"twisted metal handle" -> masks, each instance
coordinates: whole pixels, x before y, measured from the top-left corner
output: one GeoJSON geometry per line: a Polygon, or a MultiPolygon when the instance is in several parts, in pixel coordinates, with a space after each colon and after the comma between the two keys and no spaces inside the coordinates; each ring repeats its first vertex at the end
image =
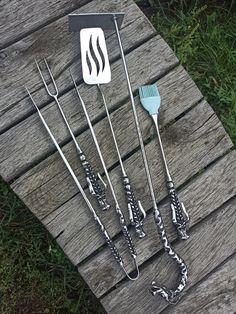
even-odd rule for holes
{"type": "Polygon", "coordinates": [[[128,207],[131,224],[135,227],[135,230],[139,237],[139,238],[143,238],[146,235],[143,229],[143,221],[146,217],[146,213],[142,207],[140,201],[137,201],[132,190],[129,179],[127,176],[123,176],[123,180],[124,188],[128,204],[128,207]],[[143,217],[140,216],[142,215],[143,217]]]}
{"type": "Polygon", "coordinates": [[[103,236],[104,237],[107,244],[112,253],[113,256],[118,264],[123,268],[123,262],[121,257],[115,245],[109,236],[103,224],[99,218],[100,217],[96,216],[94,218],[103,236]]]}
{"type": "Polygon", "coordinates": [[[168,303],[173,304],[177,303],[179,299],[180,295],[186,286],[188,272],[187,274],[187,269],[186,265],[184,261],[173,249],[167,237],[166,232],[160,212],[158,208],[156,207],[154,211],[154,218],[157,228],[159,234],[165,251],[177,264],[179,269],[180,278],[178,280],[177,285],[175,290],[171,289],[169,289],[163,286],[163,287],[158,286],[156,282],[154,280],[152,283],[151,292],[153,295],[158,294],[160,294],[168,303]]]}
{"type": "Polygon", "coordinates": [[[137,273],[135,277],[131,277],[126,270],[121,256],[120,255],[114,243],[107,232],[103,224],[97,215],[95,215],[94,218],[102,234],[105,239],[106,243],[108,246],[114,258],[129,279],[133,281],[139,278],[139,270],[136,259],[137,255],[131,238],[128,230],[126,225],[122,225],[122,231],[126,240],[128,244],[128,247],[132,256],[135,266],[135,268],[137,273]]]}
{"type": "Polygon", "coordinates": [[[102,209],[105,210],[109,209],[110,205],[107,202],[105,193],[104,189],[102,189],[96,177],[93,172],[92,168],[89,162],[88,162],[84,153],[79,153],[79,157],[83,168],[85,173],[86,179],[88,183],[89,188],[89,192],[93,195],[94,195],[102,209]]]}
{"type": "Polygon", "coordinates": [[[126,224],[124,216],[117,203],[116,208],[116,210],[119,216],[120,223],[122,232],[124,236],[126,242],[130,253],[134,262],[136,271],[136,276],[132,277],[128,274],[124,268],[123,269],[126,274],[126,275],[130,280],[134,280],[138,279],[139,275],[139,270],[137,262],[137,255],[132,239],[126,224]]]}
{"type": "Polygon", "coordinates": [[[167,181],[167,187],[169,195],[170,201],[170,205],[172,213],[172,221],[176,228],[178,234],[181,239],[185,240],[189,237],[186,232],[186,225],[189,220],[189,216],[185,208],[183,203],[180,203],[177,195],[175,187],[173,181],[167,181]]]}

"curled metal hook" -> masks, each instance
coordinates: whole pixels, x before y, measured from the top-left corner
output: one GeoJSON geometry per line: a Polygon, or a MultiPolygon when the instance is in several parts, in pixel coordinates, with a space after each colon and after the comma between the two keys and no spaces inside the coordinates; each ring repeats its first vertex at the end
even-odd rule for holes
{"type": "Polygon", "coordinates": [[[138,279],[139,278],[139,274],[140,274],[138,265],[136,257],[137,257],[136,255],[132,255],[132,259],[133,257],[136,272],[136,276],[132,277],[130,276],[124,267],[125,266],[121,266],[124,272],[129,280],[134,281],[138,279]]]}
{"type": "Polygon", "coordinates": [[[154,210],[154,218],[157,228],[159,234],[165,251],[174,261],[178,266],[179,270],[180,277],[179,279],[175,290],[171,289],[169,289],[163,286],[163,287],[158,286],[156,282],[154,281],[152,282],[151,293],[154,295],[158,294],[162,296],[168,303],[173,304],[177,303],[180,297],[180,295],[186,286],[187,282],[187,274],[188,276],[186,264],[183,259],[175,252],[170,243],[167,237],[166,232],[160,212],[157,206],[156,206],[154,210]]]}

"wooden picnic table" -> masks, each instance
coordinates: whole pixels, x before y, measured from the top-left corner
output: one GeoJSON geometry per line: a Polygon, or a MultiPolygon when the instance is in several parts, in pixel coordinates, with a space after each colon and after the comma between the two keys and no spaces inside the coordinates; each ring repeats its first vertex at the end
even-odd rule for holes
{"type": "MultiPolygon", "coordinates": [[[[0,174],[26,205],[44,225],[54,237],[98,298],[108,313],[219,313],[233,313],[236,308],[235,280],[236,222],[235,216],[236,198],[236,154],[231,141],[219,120],[190,77],[167,44],[156,32],[148,20],[132,0],[116,1],[87,0],[79,1],[60,0],[52,2],[26,0],[12,2],[2,0],[0,18],[1,49],[0,53],[1,87],[0,110],[0,174]],[[44,128],[23,87],[24,83],[30,89],[43,114],[86,191],[87,187],[73,144],[54,102],[46,94],[34,63],[34,58],[47,57],[60,89],[60,100],[74,132],[96,171],[101,171],[101,165],[68,72],[69,65],[80,81],[79,87],[88,109],[120,201],[128,217],[120,179],[120,171],[103,105],[99,100],[96,88],[82,84],[78,34],[68,32],[68,12],[106,12],[123,11],[125,16],[121,32],[132,85],[158,201],[169,236],[175,248],[186,261],[190,273],[185,295],[177,305],[170,306],[158,296],[153,297],[149,291],[151,281],[155,280],[170,287],[176,283],[177,269],[163,251],[155,226],[151,209],[152,205],[144,170],[118,47],[115,32],[105,32],[112,71],[112,81],[104,89],[127,172],[131,177],[136,194],[147,212],[145,227],[148,236],[139,241],[131,227],[131,231],[138,254],[138,260],[141,272],[139,280],[131,282],[124,278],[124,274],[116,264],[98,231],[91,215],[44,128]],[[190,238],[185,242],[179,242],[171,222],[163,169],[152,122],[139,104],[136,88],[145,83],[157,83],[162,97],[160,117],[162,136],[170,168],[181,198],[190,214],[189,231],[190,238]]],[[[120,231],[119,224],[112,209],[105,214],[98,210],[106,226],[125,260],[129,272],[132,268],[120,231]]]]}

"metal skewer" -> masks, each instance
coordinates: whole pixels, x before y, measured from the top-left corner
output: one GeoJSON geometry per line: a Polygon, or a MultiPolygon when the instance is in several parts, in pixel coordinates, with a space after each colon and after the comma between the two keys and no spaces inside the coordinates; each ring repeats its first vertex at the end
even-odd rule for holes
{"type": "Polygon", "coordinates": [[[107,170],[105,162],[101,151],[98,143],[97,138],[95,133],[91,122],[84,102],[80,94],[74,78],[72,74],[73,73],[70,73],[79,99],[81,103],[82,107],[88,123],[93,139],[99,156],[106,176],[110,190],[111,190],[112,196],[115,202],[115,207],[117,215],[118,213],[119,220],[121,227],[122,232],[126,241],[132,258],[137,272],[137,275],[134,277],[130,277],[127,273],[127,277],[131,280],[135,280],[138,279],[139,275],[139,270],[137,262],[137,254],[133,244],[133,242],[128,229],[127,226],[124,215],[119,205],[109,174],[107,170]]]}
{"type": "Polygon", "coordinates": [[[185,287],[187,282],[187,270],[186,265],[182,258],[174,251],[167,237],[161,214],[158,208],[156,200],[152,181],[149,168],[144,145],[138,117],[135,105],[130,81],[126,62],[125,58],[121,39],[116,14],[113,14],[113,19],[116,33],[120,50],[120,53],[124,69],[125,74],[131,103],[135,122],[142,154],[144,164],[150,192],[153,205],[154,213],[154,218],[164,249],[167,253],[177,264],[179,268],[180,278],[177,285],[176,289],[174,290],[163,287],[158,286],[153,280],[152,284],[151,291],[153,295],[158,294],[162,296],[166,301],[172,304],[177,302],[181,293],[185,287]]]}
{"type": "Polygon", "coordinates": [[[170,199],[170,205],[172,212],[172,220],[177,230],[180,239],[185,240],[189,238],[189,237],[186,232],[186,224],[189,220],[189,216],[187,212],[183,203],[179,201],[175,187],[174,183],[171,176],[168,168],[166,159],[163,147],[159,129],[158,124],[158,118],[157,114],[152,115],[153,120],[156,128],[157,133],[163,161],[165,169],[167,180],[167,187],[170,199]]]}
{"type": "Polygon", "coordinates": [[[110,116],[105,97],[100,85],[98,84],[98,88],[102,96],[102,97],[106,112],[112,135],[113,139],[116,149],[122,173],[124,187],[128,202],[128,207],[130,218],[131,223],[135,228],[136,231],[139,236],[139,238],[143,238],[146,235],[143,229],[143,221],[146,217],[146,213],[142,206],[140,201],[139,200],[137,201],[132,190],[128,176],[124,167],[123,163],[117,142],[110,116]],[[140,211],[143,216],[141,219],[140,213],[140,211]]]}
{"type": "MultiPolygon", "coordinates": [[[[70,30],[78,32],[80,31],[81,52],[82,68],[83,78],[86,83],[91,85],[94,84],[101,86],[101,84],[109,83],[111,79],[111,72],[107,49],[103,30],[108,29],[114,29],[113,17],[114,13],[85,13],[81,14],[69,14],[69,24],[70,30]]],[[[118,156],[119,161],[122,171],[123,181],[123,185],[128,205],[129,216],[131,223],[134,227],[139,237],[142,238],[145,234],[142,227],[146,214],[142,207],[141,203],[136,199],[129,179],[125,171],[116,141],[108,110],[106,110],[111,130],[118,156]]],[[[118,27],[120,27],[122,23],[124,15],[123,13],[116,13],[118,27]]],[[[107,108],[104,95],[102,93],[102,99],[103,97],[105,107],[107,108]]]]}
{"type": "MultiPolygon", "coordinates": [[[[104,189],[100,186],[98,181],[92,169],[92,168],[85,155],[78,143],[68,122],[63,110],[59,102],[58,97],[59,92],[58,91],[57,85],[55,81],[50,68],[45,58],[44,60],[45,64],[51,79],[55,91],[54,93],[50,91],[48,85],[45,80],[43,74],[39,65],[37,61],[35,60],[36,65],[45,87],[48,94],[50,96],[54,99],[57,105],[62,117],[71,136],[79,156],[80,161],[84,170],[90,193],[95,196],[97,201],[103,210],[107,210],[111,206],[107,202],[105,193],[104,189]]],[[[101,181],[106,189],[106,187],[102,179],[101,181]]],[[[101,179],[100,175],[97,176],[101,179]]]]}
{"type": "Polygon", "coordinates": [[[138,273],[137,277],[133,278],[129,276],[129,275],[124,267],[124,264],[122,259],[114,243],[110,237],[102,222],[96,213],[96,212],[93,207],[86,195],[83,189],[74,172],[65,156],[55,138],[47,124],[32,96],[28,89],[25,87],[28,94],[37,111],[42,122],[50,137],[54,144],[62,159],[64,163],[71,175],[82,196],[90,210],[98,226],[100,231],[105,239],[106,242],[114,258],[126,275],[130,280],[135,280],[138,278],[139,272],[138,267],[136,263],[136,255],[133,256],[135,263],[138,273]]]}
{"type": "Polygon", "coordinates": [[[81,52],[82,68],[83,78],[86,84],[92,85],[96,85],[102,97],[111,131],[122,172],[123,178],[123,185],[128,205],[129,216],[131,224],[135,227],[135,230],[139,237],[142,238],[146,235],[143,229],[143,221],[146,215],[146,214],[142,207],[141,202],[136,200],[130,181],[126,173],[121,157],[115,135],[109,113],[105,97],[101,87],[102,84],[110,83],[111,77],[111,70],[108,55],[104,33],[102,29],[98,27],[92,28],[83,28],[80,32],[80,42],[81,52]]]}

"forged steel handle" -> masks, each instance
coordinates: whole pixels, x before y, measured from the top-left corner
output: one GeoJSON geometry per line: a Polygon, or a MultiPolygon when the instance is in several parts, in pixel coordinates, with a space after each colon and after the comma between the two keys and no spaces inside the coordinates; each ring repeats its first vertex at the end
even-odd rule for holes
{"type": "Polygon", "coordinates": [[[101,188],[101,187],[96,177],[93,172],[92,168],[89,162],[88,162],[84,153],[80,153],[79,156],[81,163],[85,173],[86,179],[88,183],[90,193],[93,195],[94,195],[102,209],[105,210],[109,209],[110,205],[108,204],[106,199],[105,190],[101,188]]]}
{"type": "Polygon", "coordinates": [[[143,238],[146,235],[143,229],[143,220],[145,219],[146,215],[146,214],[142,207],[141,203],[137,201],[132,190],[128,176],[124,176],[123,179],[124,188],[128,204],[128,206],[130,217],[131,224],[135,227],[136,233],[138,234],[139,238],[143,238]],[[140,212],[143,216],[143,219],[140,214],[140,212]]]}
{"type": "Polygon", "coordinates": [[[134,246],[133,242],[128,229],[126,225],[122,225],[122,232],[126,241],[130,252],[134,259],[135,257],[136,259],[137,254],[135,249],[134,246]]]}
{"type": "Polygon", "coordinates": [[[166,232],[160,212],[158,208],[156,207],[154,211],[154,218],[157,228],[159,234],[165,251],[176,263],[178,265],[180,277],[177,283],[176,289],[175,290],[169,289],[163,286],[163,287],[158,286],[156,282],[154,280],[152,283],[151,292],[153,295],[158,294],[160,294],[168,303],[173,304],[177,303],[179,299],[181,293],[184,289],[186,286],[188,272],[187,274],[187,269],[186,265],[184,261],[173,249],[167,237],[166,232]]]}
{"type": "Polygon", "coordinates": [[[112,253],[112,254],[116,261],[122,268],[123,270],[123,262],[121,257],[115,245],[109,236],[104,226],[98,216],[96,216],[94,217],[97,224],[98,225],[101,232],[109,248],[112,253]]]}
{"type": "Polygon", "coordinates": [[[133,242],[128,229],[126,224],[124,216],[117,203],[116,208],[116,210],[119,216],[120,223],[122,232],[126,241],[130,252],[133,257],[136,258],[137,254],[136,255],[136,251],[134,247],[133,242]]]}
{"type": "Polygon", "coordinates": [[[176,228],[178,234],[181,239],[185,240],[189,237],[186,232],[186,225],[189,220],[189,216],[185,208],[183,203],[180,203],[177,195],[175,187],[173,181],[167,181],[167,187],[169,195],[172,214],[172,221],[176,228]]]}
{"type": "Polygon", "coordinates": [[[138,265],[136,259],[137,256],[129,232],[125,224],[122,225],[122,231],[126,240],[128,244],[128,247],[132,256],[134,263],[136,271],[136,275],[133,277],[130,276],[126,270],[122,259],[114,243],[110,237],[109,236],[104,226],[101,221],[97,215],[95,215],[94,218],[99,227],[100,230],[114,258],[129,279],[133,281],[138,279],[139,275],[139,270],[138,265]]]}

